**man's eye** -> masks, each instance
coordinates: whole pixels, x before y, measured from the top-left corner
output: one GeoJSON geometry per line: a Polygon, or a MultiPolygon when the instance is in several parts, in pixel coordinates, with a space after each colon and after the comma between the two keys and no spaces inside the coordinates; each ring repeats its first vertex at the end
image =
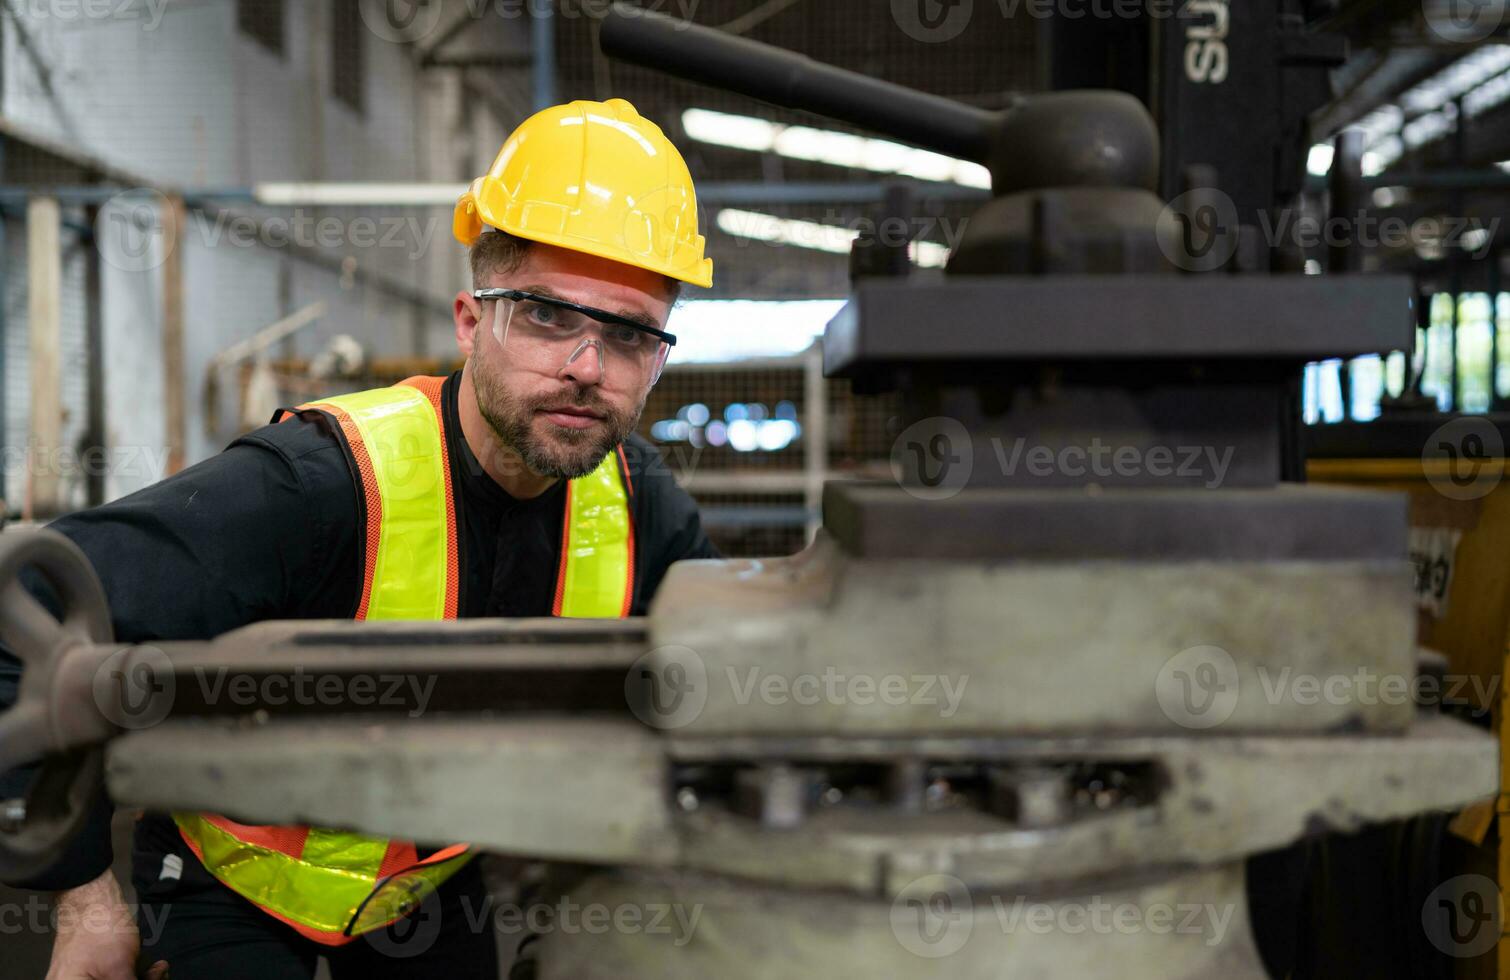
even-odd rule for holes
{"type": "Polygon", "coordinates": [[[531,322],[544,326],[559,326],[561,318],[557,310],[544,304],[529,304],[526,308],[526,315],[531,322]]]}
{"type": "Polygon", "coordinates": [[[622,346],[633,347],[638,346],[641,342],[643,335],[641,331],[627,326],[610,326],[605,329],[605,334],[609,340],[622,346]]]}

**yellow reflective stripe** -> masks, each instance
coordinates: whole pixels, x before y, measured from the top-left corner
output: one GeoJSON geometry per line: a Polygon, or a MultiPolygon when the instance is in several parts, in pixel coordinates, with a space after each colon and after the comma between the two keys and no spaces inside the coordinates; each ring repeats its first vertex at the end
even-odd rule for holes
{"type": "Polygon", "coordinates": [[[178,812],[172,818],[199,847],[202,862],[215,877],[249,900],[299,924],[324,931],[341,933],[374,888],[377,865],[368,874],[322,867],[242,840],[203,819],[201,814],[178,812]]]}
{"type": "Polygon", "coordinates": [[[365,443],[382,509],[380,538],[366,619],[373,620],[431,620],[444,618],[448,567],[448,534],[446,484],[440,432],[432,405],[423,393],[405,385],[325,398],[310,407],[331,404],[348,413],[365,443]]]}
{"type": "Polygon", "coordinates": [[[475,852],[468,850],[443,861],[395,873],[378,885],[360,909],[350,929],[354,936],[386,925],[407,914],[448,878],[473,858],[475,852]]]}
{"type": "Polygon", "coordinates": [[[632,529],[627,496],[620,472],[618,452],[608,455],[592,473],[571,481],[568,512],[564,517],[568,523],[561,611],[563,617],[588,618],[617,618],[624,614],[626,591],[633,587],[629,579],[632,541],[632,529]]]}
{"type": "Polygon", "coordinates": [[[354,872],[375,879],[389,844],[387,839],[343,831],[310,826],[300,859],[302,862],[334,870],[354,872]]]}

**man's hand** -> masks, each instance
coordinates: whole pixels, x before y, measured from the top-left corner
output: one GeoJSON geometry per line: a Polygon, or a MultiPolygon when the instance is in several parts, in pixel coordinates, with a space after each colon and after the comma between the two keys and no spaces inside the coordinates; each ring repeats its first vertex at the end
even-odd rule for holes
{"type": "MultiPolygon", "coordinates": [[[[59,894],[57,901],[57,928],[47,980],[136,980],[136,961],[140,948],[139,935],[130,910],[126,907],[121,889],[109,870],[88,884],[59,894]]],[[[148,980],[166,980],[168,964],[158,960],[147,973],[148,980]]]]}

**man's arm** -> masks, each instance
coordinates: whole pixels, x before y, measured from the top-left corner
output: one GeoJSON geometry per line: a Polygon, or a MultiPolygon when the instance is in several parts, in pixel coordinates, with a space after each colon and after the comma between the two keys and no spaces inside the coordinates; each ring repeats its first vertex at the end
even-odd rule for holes
{"type": "MultiPolygon", "coordinates": [[[[331,434],[315,423],[300,420],[258,431],[221,454],[142,491],[102,507],[66,516],[51,526],[74,541],[91,561],[109,599],[116,638],[128,642],[207,638],[264,618],[334,615],[355,602],[357,567],[339,559],[354,553],[356,497],[342,449],[331,434]]],[[[99,805],[62,860],[41,875],[20,884],[41,890],[62,890],[58,908],[79,921],[115,924],[123,912],[119,888],[109,870],[113,858],[109,830],[111,806],[102,793],[99,805]]],[[[115,977],[121,962],[134,963],[138,939],[128,917],[118,928],[57,930],[51,978],[115,977]]],[[[0,656],[0,706],[14,701],[18,667],[13,659],[0,656]]],[[[17,772],[0,776],[2,787],[19,795],[31,773],[17,772]]]]}

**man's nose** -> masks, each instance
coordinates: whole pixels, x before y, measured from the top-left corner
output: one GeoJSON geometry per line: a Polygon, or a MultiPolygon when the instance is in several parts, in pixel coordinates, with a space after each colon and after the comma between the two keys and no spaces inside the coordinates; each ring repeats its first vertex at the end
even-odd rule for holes
{"type": "Polygon", "coordinates": [[[601,342],[594,338],[586,338],[578,346],[567,360],[560,374],[562,378],[572,380],[581,385],[596,385],[601,383],[603,378],[603,355],[601,342]]]}

